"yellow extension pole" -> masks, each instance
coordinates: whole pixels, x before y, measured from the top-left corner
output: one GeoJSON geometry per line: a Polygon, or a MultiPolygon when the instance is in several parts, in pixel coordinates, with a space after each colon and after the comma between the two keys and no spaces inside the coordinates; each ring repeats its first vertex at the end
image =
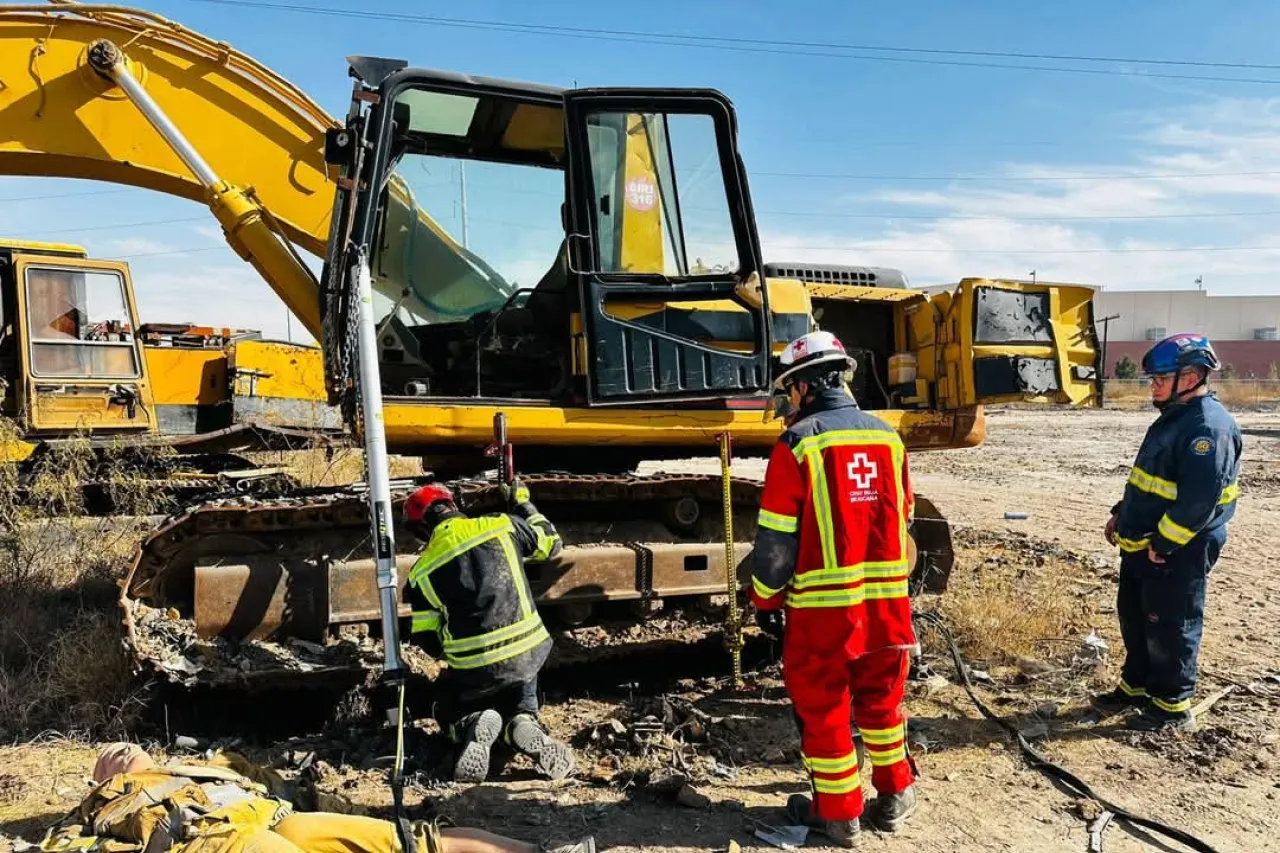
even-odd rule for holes
{"type": "Polygon", "coordinates": [[[735,688],[743,687],[741,652],[743,644],[737,597],[738,593],[733,526],[731,469],[731,433],[725,432],[719,435],[722,482],[722,493],[726,562],[726,586],[728,597],[728,623],[726,627],[726,644],[731,654],[733,679],[735,688]]]}

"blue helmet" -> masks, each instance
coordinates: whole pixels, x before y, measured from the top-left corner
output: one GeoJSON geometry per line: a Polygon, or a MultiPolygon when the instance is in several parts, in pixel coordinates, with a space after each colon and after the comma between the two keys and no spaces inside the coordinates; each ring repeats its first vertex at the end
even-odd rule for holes
{"type": "Polygon", "coordinates": [[[1168,337],[1152,346],[1142,358],[1142,369],[1145,375],[1172,374],[1184,368],[1195,366],[1201,366],[1213,371],[1220,369],[1220,362],[1210,342],[1205,336],[1193,333],[1180,333],[1168,337]]]}

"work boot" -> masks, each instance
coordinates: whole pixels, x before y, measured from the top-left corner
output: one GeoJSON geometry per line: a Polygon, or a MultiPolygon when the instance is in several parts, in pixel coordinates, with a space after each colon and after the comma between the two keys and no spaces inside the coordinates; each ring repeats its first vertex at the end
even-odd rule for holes
{"type": "Polygon", "coordinates": [[[521,753],[531,758],[538,772],[554,780],[561,779],[567,776],[574,770],[575,760],[572,750],[567,745],[552,739],[532,714],[523,713],[513,716],[506,727],[505,741],[521,753]]]}
{"type": "Polygon", "coordinates": [[[1196,726],[1194,717],[1189,711],[1181,713],[1171,713],[1153,705],[1149,705],[1129,722],[1128,727],[1133,730],[1143,732],[1184,731],[1194,731],[1196,726]]]}
{"type": "Polygon", "coordinates": [[[1146,703],[1146,696],[1131,696],[1118,687],[1105,693],[1095,695],[1091,697],[1091,705],[1100,712],[1108,716],[1119,714],[1131,709],[1140,708],[1146,703]]]}
{"type": "Polygon", "coordinates": [[[900,792],[888,795],[881,794],[873,801],[868,810],[868,819],[875,828],[883,832],[896,832],[916,812],[917,802],[915,787],[913,784],[900,792]]]}
{"type": "Polygon", "coordinates": [[[843,820],[825,820],[812,814],[812,800],[804,794],[794,794],[788,799],[786,809],[787,817],[793,824],[807,826],[824,834],[838,846],[850,848],[855,847],[860,831],[859,819],[843,820]]]}
{"type": "Polygon", "coordinates": [[[464,717],[452,726],[453,738],[460,746],[454,769],[454,780],[458,782],[483,782],[488,775],[491,749],[502,733],[502,716],[495,710],[487,709],[464,717]]]}

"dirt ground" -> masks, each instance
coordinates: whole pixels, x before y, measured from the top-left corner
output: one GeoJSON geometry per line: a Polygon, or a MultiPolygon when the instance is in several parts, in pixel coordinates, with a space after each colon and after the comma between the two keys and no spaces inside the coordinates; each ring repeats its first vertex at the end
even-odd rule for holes
{"type": "MultiPolygon", "coordinates": [[[[1123,651],[1113,613],[1117,559],[1101,538],[1108,509],[1118,497],[1152,411],[1073,412],[1008,409],[989,412],[987,443],[977,449],[912,457],[915,485],[954,523],[958,555],[951,593],[934,603],[963,641],[983,699],[1001,715],[1009,715],[1036,746],[1123,808],[1191,831],[1220,851],[1280,850],[1280,578],[1267,559],[1280,548],[1280,410],[1238,412],[1247,440],[1240,503],[1227,546],[1211,577],[1197,702],[1231,688],[1202,718],[1194,734],[1150,736],[1128,733],[1116,720],[1096,721],[1083,708],[1089,691],[1114,681],[1123,651]],[[1110,653],[1095,658],[1090,633],[1105,641],[1110,653]]],[[[644,665],[600,679],[583,668],[547,679],[546,719],[556,735],[579,746],[578,777],[559,783],[538,782],[519,758],[494,782],[468,787],[430,781],[426,772],[412,778],[405,797],[417,816],[441,814],[454,821],[529,840],[557,842],[591,832],[602,850],[712,850],[773,848],[752,834],[754,821],[780,825],[786,795],[806,790],[795,729],[770,645],[756,634],[748,645],[746,685],[737,691],[726,681],[727,657],[715,647],[644,665]]],[[[1077,800],[1028,764],[1006,732],[979,717],[935,635],[924,635],[926,667],[908,690],[912,748],[921,774],[919,811],[907,828],[893,837],[864,832],[860,848],[891,851],[1088,851],[1091,804],[1077,800]]],[[[239,744],[238,748],[298,783],[323,806],[385,814],[390,801],[382,767],[385,744],[371,746],[359,729],[337,727],[273,744],[239,744]]],[[[44,826],[76,803],[92,760],[92,744],[51,737],[0,748],[0,834],[37,842],[44,826]]],[[[1107,852],[1186,849],[1115,821],[1102,837],[1107,852]]],[[[743,462],[734,473],[760,476],[762,464],[743,462]]],[[[811,834],[807,847],[821,847],[823,836],[811,834]]]]}

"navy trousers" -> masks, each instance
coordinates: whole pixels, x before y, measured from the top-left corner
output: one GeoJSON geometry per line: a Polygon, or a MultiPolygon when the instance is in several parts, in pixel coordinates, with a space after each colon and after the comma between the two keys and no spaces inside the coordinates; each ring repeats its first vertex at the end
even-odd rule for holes
{"type": "Polygon", "coordinates": [[[1203,625],[1207,578],[1227,538],[1224,528],[1200,535],[1168,556],[1163,564],[1151,563],[1145,551],[1122,554],[1117,604],[1120,627],[1126,650],[1120,689],[1132,696],[1146,696],[1154,707],[1169,714],[1183,715],[1189,712],[1197,680],[1197,663],[1203,625]]]}

